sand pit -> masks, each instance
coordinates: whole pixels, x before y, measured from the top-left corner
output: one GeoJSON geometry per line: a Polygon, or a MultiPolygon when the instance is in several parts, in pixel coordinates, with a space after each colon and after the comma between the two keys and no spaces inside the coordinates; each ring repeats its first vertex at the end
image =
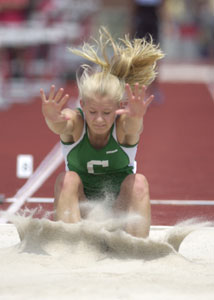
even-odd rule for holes
{"type": "Polygon", "coordinates": [[[149,239],[134,238],[121,230],[121,221],[111,220],[98,221],[86,220],[78,224],[71,225],[60,222],[53,222],[46,219],[42,220],[18,216],[13,219],[14,224],[0,225],[0,271],[1,275],[0,288],[0,299],[18,299],[22,300],[29,299],[100,299],[157,299],[202,299],[211,300],[214,296],[214,231],[213,224],[202,223],[192,220],[174,227],[153,227],[149,239]]]}

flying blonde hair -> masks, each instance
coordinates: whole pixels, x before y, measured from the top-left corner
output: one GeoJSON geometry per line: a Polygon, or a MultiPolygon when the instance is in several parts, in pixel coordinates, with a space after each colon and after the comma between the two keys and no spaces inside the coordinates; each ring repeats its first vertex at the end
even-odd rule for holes
{"type": "Polygon", "coordinates": [[[70,48],[71,52],[82,57],[100,67],[99,70],[95,70],[86,64],[82,66],[84,70],[81,76],[77,76],[77,80],[80,96],[83,100],[92,97],[96,94],[102,95],[107,95],[118,101],[122,100],[124,93],[124,87],[126,82],[132,87],[137,83],[148,86],[155,78],[157,74],[156,69],[156,62],[164,56],[158,45],[153,44],[152,37],[148,43],[145,38],[141,39],[138,38],[131,40],[128,35],[115,41],[105,27],[101,27],[99,31],[99,40],[94,39],[94,46],[88,43],[84,43],[81,50],[70,48]]]}

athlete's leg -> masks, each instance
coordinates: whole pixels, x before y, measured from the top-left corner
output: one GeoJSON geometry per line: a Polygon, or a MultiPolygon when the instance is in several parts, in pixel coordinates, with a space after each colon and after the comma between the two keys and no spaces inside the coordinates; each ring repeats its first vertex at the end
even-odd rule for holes
{"type": "Polygon", "coordinates": [[[150,203],[149,190],[148,183],[145,177],[141,174],[132,174],[127,176],[121,185],[120,193],[116,201],[115,207],[118,212],[118,210],[127,213],[128,218],[132,214],[136,214],[140,217],[128,219],[125,229],[127,232],[137,237],[148,237],[149,233],[151,218],[151,212],[150,203]]]}
{"type": "Polygon", "coordinates": [[[55,210],[55,220],[61,220],[67,223],[75,223],[80,221],[81,219],[79,204],[79,201],[85,200],[83,189],[83,185],[81,180],[78,174],[74,172],[69,171],[67,172],[61,173],[58,177],[56,181],[55,188],[55,200],[54,204],[55,210]]]}

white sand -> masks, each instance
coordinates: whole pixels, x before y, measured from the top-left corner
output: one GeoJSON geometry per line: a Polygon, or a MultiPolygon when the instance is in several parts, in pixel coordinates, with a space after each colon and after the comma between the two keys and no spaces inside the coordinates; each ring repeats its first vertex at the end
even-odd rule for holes
{"type": "Polygon", "coordinates": [[[6,300],[13,299],[27,300],[40,299],[79,299],[125,299],[150,299],[154,300],[163,299],[204,299],[209,300],[214,299],[214,229],[211,224],[200,224],[195,221],[191,221],[172,228],[163,228],[153,227],[149,238],[144,240],[135,238],[127,234],[120,229],[123,222],[119,220],[95,220],[89,219],[74,225],[57,222],[52,222],[46,219],[41,220],[28,217],[17,217],[13,219],[14,224],[0,225],[0,299],[6,300]]]}

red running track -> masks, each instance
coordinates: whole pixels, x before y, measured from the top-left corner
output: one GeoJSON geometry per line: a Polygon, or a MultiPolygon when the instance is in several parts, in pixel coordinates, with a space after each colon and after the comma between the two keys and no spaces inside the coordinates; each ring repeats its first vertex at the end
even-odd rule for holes
{"type": "MultiPolygon", "coordinates": [[[[151,199],[208,200],[214,200],[214,105],[206,85],[200,84],[193,84],[163,83],[160,88],[164,96],[164,103],[151,105],[144,120],[144,131],[140,142],[137,156],[138,170],[146,176],[149,182],[151,199]]],[[[0,111],[0,125],[1,146],[0,151],[1,159],[0,182],[0,192],[7,197],[12,197],[25,182],[25,180],[16,178],[16,155],[21,154],[33,154],[35,169],[45,156],[52,148],[59,138],[48,130],[42,116],[40,99],[36,99],[28,104],[14,105],[7,111],[0,111]]],[[[198,216],[207,219],[214,219],[214,206],[191,206],[152,205],[152,224],[169,225],[186,218],[198,216]]],[[[53,187],[57,173],[64,169],[63,164],[43,186],[40,190],[35,193],[34,197],[53,197],[53,187]]]]}

